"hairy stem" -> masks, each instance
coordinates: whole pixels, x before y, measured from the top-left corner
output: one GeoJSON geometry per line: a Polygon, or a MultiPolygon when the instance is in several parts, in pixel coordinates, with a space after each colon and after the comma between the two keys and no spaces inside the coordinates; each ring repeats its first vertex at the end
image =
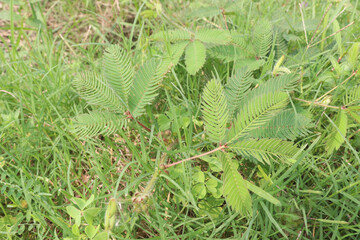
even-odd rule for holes
{"type": "Polygon", "coordinates": [[[296,98],[293,99],[303,102],[304,102],[310,105],[314,105],[328,108],[339,109],[339,107],[337,106],[333,106],[320,103],[316,101],[310,101],[302,99],[296,98]]]}
{"type": "Polygon", "coordinates": [[[317,102],[333,91],[337,89],[337,87],[338,87],[344,84],[345,83],[355,75],[357,74],[358,70],[354,71],[353,72],[349,77],[339,84],[337,85],[327,92],[320,97],[315,100],[315,102],[317,102]]]}
{"type": "Polygon", "coordinates": [[[332,6],[332,4],[329,4],[329,5],[325,11],[318,25],[317,26],[316,30],[315,30],[311,39],[307,47],[308,49],[310,46],[310,45],[313,41],[314,37],[315,37],[318,30],[326,15],[332,6]]]}
{"type": "Polygon", "coordinates": [[[223,17],[224,23],[227,30],[229,29],[227,23],[226,17],[225,10],[224,8],[221,8],[221,12],[223,17]]]}
{"type": "Polygon", "coordinates": [[[219,146],[219,147],[207,152],[188,158],[182,160],[166,165],[163,166],[163,169],[167,169],[168,168],[179,164],[187,161],[195,159],[208,155],[217,151],[222,150],[228,147],[227,146],[226,144],[224,145],[219,146]]]}
{"type": "Polygon", "coordinates": [[[151,129],[145,126],[144,124],[137,120],[136,121],[128,110],[126,113],[125,111],[125,115],[127,115],[127,119],[128,118],[132,120],[135,120],[140,126],[146,130],[146,131],[151,132],[151,129]]]}
{"type": "Polygon", "coordinates": [[[137,119],[137,123],[146,130],[146,131],[151,132],[151,129],[147,127],[139,121],[137,119]]]}
{"type": "Polygon", "coordinates": [[[309,48],[312,47],[320,43],[333,36],[349,27],[355,23],[354,21],[352,22],[339,30],[332,34],[313,44],[307,48],[309,48]]]}

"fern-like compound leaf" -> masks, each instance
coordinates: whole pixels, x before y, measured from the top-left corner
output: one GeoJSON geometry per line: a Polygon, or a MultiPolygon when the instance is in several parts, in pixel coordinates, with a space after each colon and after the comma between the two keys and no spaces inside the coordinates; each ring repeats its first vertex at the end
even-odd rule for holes
{"type": "Polygon", "coordinates": [[[250,88],[253,81],[251,80],[253,80],[251,72],[247,71],[245,70],[247,69],[242,69],[238,71],[234,74],[234,75],[229,78],[227,83],[225,86],[225,95],[227,100],[230,118],[231,120],[232,118],[236,108],[238,107],[245,94],[250,88]]]}
{"type": "Polygon", "coordinates": [[[360,123],[360,115],[357,113],[360,109],[360,107],[357,107],[359,108],[354,111],[350,110],[350,108],[347,109],[347,113],[358,123],[360,123]]]}
{"type": "Polygon", "coordinates": [[[222,153],[221,152],[220,156],[222,164],[223,170],[224,171],[222,175],[223,183],[223,193],[225,197],[227,203],[231,206],[233,210],[243,215],[249,215],[252,210],[252,200],[247,188],[246,183],[238,171],[236,165],[228,154],[222,153]]]}
{"type": "Polygon", "coordinates": [[[309,128],[313,126],[311,123],[310,119],[305,116],[301,114],[297,114],[291,109],[283,111],[276,115],[269,121],[263,125],[256,129],[255,129],[248,134],[254,138],[278,138],[286,140],[293,140],[298,137],[303,137],[309,134],[310,132],[309,128]]]}
{"type": "Polygon", "coordinates": [[[253,42],[254,46],[257,56],[261,58],[266,56],[269,53],[270,49],[273,39],[273,35],[272,26],[270,22],[266,20],[260,20],[256,25],[254,29],[253,38],[253,42]]]}
{"type": "Polygon", "coordinates": [[[178,63],[181,56],[183,55],[185,47],[190,43],[188,41],[184,41],[182,42],[176,43],[170,46],[170,51],[172,64],[174,67],[178,63]]]}
{"type": "Polygon", "coordinates": [[[131,86],[134,74],[134,69],[132,61],[130,55],[123,49],[117,45],[112,45],[105,50],[103,62],[104,66],[104,72],[105,78],[110,86],[111,86],[120,98],[126,103],[127,103],[129,91],[131,86]]]}
{"type": "Polygon", "coordinates": [[[262,94],[254,98],[246,99],[240,109],[234,122],[229,134],[229,142],[232,142],[244,137],[251,131],[265,124],[277,113],[287,105],[288,101],[288,94],[281,92],[275,92],[269,93],[262,94]]]}
{"type": "Polygon", "coordinates": [[[225,44],[229,44],[227,45],[219,45],[211,47],[208,49],[209,53],[212,57],[220,59],[225,62],[235,61],[235,60],[253,56],[254,55],[245,40],[243,36],[236,32],[232,31],[230,33],[230,41],[225,44]]]}
{"type": "Polygon", "coordinates": [[[246,66],[247,70],[250,71],[254,71],[258,69],[263,66],[266,62],[264,59],[257,59],[259,60],[252,58],[246,58],[244,59],[239,59],[235,61],[234,68],[236,69],[240,69],[246,66]]]}
{"type": "Polygon", "coordinates": [[[334,151],[338,150],[339,148],[345,140],[348,124],[348,120],[347,115],[345,110],[341,109],[337,115],[337,117],[335,123],[336,127],[332,125],[331,128],[332,129],[326,140],[326,144],[327,156],[331,155],[334,151]]]}
{"type": "Polygon", "coordinates": [[[121,101],[118,96],[112,88],[108,86],[106,82],[101,75],[99,75],[94,72],[90,71],[82,74],[74,80],[73,84],[80,96],[86,100],[89,104],[94,105],[101,106],[99,107],[119,112],[123,111],[124,107],[121,101]]]}
{"type": "Polygon", "coordinates": [[[212,79],[214,80],[209,81],[206,86],[203,93],[202,102],[202,113],[204,117],[205,125],[207,133],[211,141],[218,143],[222,143],[225,138],[226,129],[226,125],[228,121],[228,116],[229,118],[228,112],[227,103],[222,85],[218,80],[212,79]]]}
{"type": "Polygon", "coordinates": [[[275,59],[279,59],[282,55],[286,55],[288,47],[286,41],[283,36],[282,36],[280,32],[277,32],[276,36],[275,47],[275,59]]]}
{"type": "Polygon", "coordinates": [[[112,112],[90,112],[92,113],[78,115],[74,120],[74,125],[72,131],[76,134],[81,137],[91,137],[102,134],[103,135],[109,135],[115,133],[119,129],[123,127],[126,122],[125,116],[122,114],[116,114],[112,112]]]}
{"type": "Polygon", "coordinates": [[[279,91],[292,91],[296,89],[298,83],[298,79],[294,73],[289,73],[291,74],[286,74],[270,79],[264,84],[262,88],[267,89],[268,92],[279,91]]]}
{"type": "Polygon", "coordinates": [[[165,50],[167,50],[165,55],[161,62],[161,63],[158,68],[158,70],[159,74],[163,74],[164,75],[170,71],[171,67],[177,65],[180,59],[180,58],[183,54],[185,47],[190,43],[187,41],[182,41],[184,42],[180,42],[169,45],[169,47],[165,50]]]}
{"type": "Polygon", "coordinates": [[[204,44],[199,41],[195,40],[188,45],[185,50],[185,60],[186,68],[189,74],[193,75],[195,74],[201,69],[205,62],[206,56],[206,49],[204,45],[204,44]]]}
{"type": "Polygon", "coordinates": [[[255,159],[262,163],[270,164],[272,160],[273,161],[279,159],[285,162],[292,157],[300,150],[291,142],[278,139],[269,139],[249,139],[238,141],[235,143],[229,145],[229,149],[246,158],[251,159],[255,159]]]}
{"type": "Polygon", "coordinates": [[[129,108],[133,116],[133,117],[137,117],[141,115],[145,110],[145,106],[151,104],[152,100],[158,95],[157,91],[160,85],[160,83],[164,75],[158,71],[158,65],[159,67],[158,61],[154,60],[155,59],[150,59],[143,65],[140,68],[135,74],[134,81],[130,90],[129,99],[129,108]]]}
{"type": "Polygon", "coordinates": [[[345,106],[351,106],[360,102],[360,85],[359,85],[348,92],[345,96],[343,101],[345,106]]]}
{"type": "Polygon", "coordinates": [[[208,49],[208,52],[211,57],[217,58],[221,60],[226,63],[229,62],[234,61],[238,59],[244,58],[248,56],[243,49],[233,45],[218,45],[220,46],[215,46],[208,49]]]}
{"type": "Polygon", "coordinates": [[[230,43],[232,39],[231,38],[230,32],[226,30],[216,29],[204,29],[204,28],[198,30],[195,35],[195,39],[196,39],[202,42],[207,43],[218,44],[222,44],[222,45],[230,43]]]}
{"type": "Polygon", "coordinates": [[[297,82],[297,80],[293,74],[287,74],[269,80],[257,88],[247,92],[242,98],[242,99],[235,109],[235,113],[237,116],[229,135],[232,141],[245,135],[250,131],[256,129],[265,124],[277,113],[286,106],[288,99],[287,94],[281,91],[289,91],[295,89],[297,82]]]}
{"type": "Polygon", "coordinates": [[[298,77],[297,79],[295,75],[296,74],[292,73],[290,74],[286,74],[269,79],[269,80],[262,84],[257,88],[253,90],[247,95],[246,94],[245,102],[246,102],[251,99],[258,97],[260,95],[268,93],[272,93],[278,91],[291,91],[295,90],[298,82],[298,77]]]}
{"type": "Polygon", "coordinates": [[[232,31],[230,32],[231,38],[231,43],[236,46],[240,48],[241,49],[245,50],[247,48],[247,44],[245,38],[237,32],[236,31],[232,31]]]}
{"type": "Polygon", "coordinates": [[[347,61],[350,66],[353,70],[357,68],[358,66],[359,50],[360,44],[359,42],[355,42],[349,50],[348,53],[348,57],[347,61]]]}
{"type": "Polygon", "coordinates": [[[176,29],[176,30],[161,31],[156,33],[151,36],[151,39],[155,41],[161,41],[165,42],[169,41],[170,42],[175,42],[180,41],[191,40],[193,34],[190,32],[189,31],[176,29]]]}

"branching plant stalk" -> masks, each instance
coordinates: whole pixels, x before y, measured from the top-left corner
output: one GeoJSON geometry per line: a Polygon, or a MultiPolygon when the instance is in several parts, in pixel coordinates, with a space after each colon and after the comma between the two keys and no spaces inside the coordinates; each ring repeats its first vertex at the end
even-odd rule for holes
{"type": "Polygon", "coordinates": [[[227,146],[226,144],[223,145],[219,146],[219,147],[212,150],[195,156],[178,161],[167,165],[162,166],[163,169],[167,169],[168,168],[182,163],[187,161],[192,160],[208,155],[217,151],[222,150],[228,147],[227,146]]]}
{"type": "MultiPolygon", "coordinates": [[[[316,40],[320,37],[323,32],[327,30],[336,19],[336,18],[342,14],[346,9],[346,7],[336,15],[327,25],[313,40],[315,41],[316,40]]],[[[311,45],[314,46],[314,45],[315,44],[311,45]]],[[[310,45],[309,47],[311,47],[310,45]]]]}
{"type": "Polygon", "coordinates": [[[325,11],[318,25],[317,26],[316,30],[315,30],[311,39],[308,45],[307,46],[308,49],[313,41],[314,37],[315,37],[318,30],[326,15],[332,6],[332,5],[331,3],[325,11]]]}
{"type": "Polygon", "coordinates": [[[227,23],[226,14],[225,13],[225,9],[223,8],[221,8],[221,12],[223,17],[224,23],[227,30],[229,29],[227,23]]]}
{"type": "Polygon", "coordinates": [[[136,121],[137,123],[146,130],[146,131],[151,132],[151,129],[147,127],[139,121],[137,119],[136,121]]]}
{"type": "Polygon", "coordinates": [[[337,34],[338,33],[339,33],[349,27],[355,23],[354,21],[350,23],[344,27],[330,35],[315,43],[309,46],[308,44],[308,48],[312,47],[320,43],[333,36],[337,34]]]}
{"type": "Polygon", "coordinates": [[[136,121],[128,110],[126,113],[125,111],[125,115],[126,115],[128,119],[135,120],[137,123],[138,124],[148,132],[151,132],[151,129],[145,126],[144,124],[137,120],[136,121]]]}
{"type": "Polygon", "coordinates": [[[353,72],[349,77],[339,84],[337,85],[327,92],[320,97],[315,100],[315,102],[318,102],[319,101],[326,96],[335,90],[340,86],[347,82],[350,79],[357,74],[358,70],[354,71],[353,72]]]}
{"type": "Polygon", "coordinates": [[[333,106],[320,103],[316,101],[310,101],[302,99],[297,98],[293,98],[296,100],[307,103],[307,104],[312,105],[318,106],[322,107],[335,109],[339,109],[339,107],[337,106],[333,106]]]}
{"type": "Polygon", "coordinates": [[[216,27],[217,27],[217,28],[222,30],[223,28],[217,24],[210,21],[204,17],[202,19],[206,22],[216,27]]]}

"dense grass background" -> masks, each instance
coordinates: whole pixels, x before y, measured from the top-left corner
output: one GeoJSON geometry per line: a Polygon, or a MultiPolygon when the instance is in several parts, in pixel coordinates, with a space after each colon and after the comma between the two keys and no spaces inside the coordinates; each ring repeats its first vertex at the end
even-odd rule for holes
{"type": "MultiPolygon", "coordinates": [[[[153,53],[148,37],[154,32],[167,28],[224,25],[223,16],[207,17],[207,12],[195,11],[189,18],[188,13],[206,5],[206,1],[162,1],[161,10],[156,11],[156,1],[54,1],[7,1],[0,2],[0,184],[0,239],[61,239],[72,234],[73,221],[66,210],[72,197],[87,199],[94,194],[95,199],[92,205],[103,209],[96,218],[96,225],[102,225],[107,203],[112,196],[122,203],[122,209],[117,218],[117,224],[111,235],[112,239],[137,238],[170,239],[213,239],[217,238],[246,239],[360,239],[360,198],[359,157],[357,153],[360,148],[359,125],[354,122],[348,129],[349,133],[343,146],[334,155],[326,156],[324,141],[329,132],[330,120],[337,110],[310,106],[315,125],[310,135],[298,141],[309,146],[293,166],[274,165],[266,167],[265,171],[272,181],[272,186],[262,186],[283,203],[278,207],[254,197],[254,215],[250,218],[241,217],[225,205],[215,214],[207,214],[197,209],[204,201],[193,196],[192,189],[195,162],[188,162],[180,168],[181,181],[165,174],[159,180],[154,194],[145,209],[135,212],[130,203],[121,200],[133,195],[148,181],[161,154],[160,150],[174,143],[168,154],[175,161],[175,156],[191,157],[198,148],[204,147],[201,129],[175,127],[166,142],[156,142],[154,136],[131,126],[110,138],[79,139],[67,130],[73,116],[86,111],[88,107],[73,90],[71,83],[78,72],[91,68],[100,70],[100,61],[104,47],[111,43],[118,43],[130,50],[138,49],[141,54],[153,53]],[[176,144],[176,139],[185,139],[181,144],[176,144]]],[[[341,40],[330,37],[308,51],[303,31],[298,34],[299,40],[290,46],[292,64],[291,69],[302,77],[298,97],[312,101],[337,85],[352,74],[336,76],[327,81],[319,72],[331,71],[332,65],[325,56],[332,55],[338,60],[341,47],[345,53],[359,38],[359,1],[303,1],[303,13],[310,38],[330,2],[332,16],[346,8],[337,18],[341,28],[354,21],[353,25],[337,34],[341,40]]],[[[227,76],[231,65],[208,60],[202,73],[190,77],[181,64],[164,82],[156,104],[148,108],[149,117],[142,119],[148,126],[154,126],[156,114],[166,111],[175,111],[175,105],[184,108],[183,116],[193,116],[198,119],[201,92],[215,66],[220,76],[227,76]]],[[[267,17],[280,27],[290,20],[293,28],[303,29],[298,1],[261,1],[239,1],[237,10],[226,16],[228,23],[243,29],[247,35],[258,18],[267,17]]],[[[250,178],[259,178],[258,168],[250,164],[244,174],[250,178]]],[[[319,41],[335,32],[331,26],[320,37],[319,41]]],[[[354,86],[360,83],[358,73],[347,84],[354,86]]],[[[214,1],[213,6],[223,7],[223,3],[214,1]]],[[[340,86],[336,97],[342,99],[340,86]]]]}

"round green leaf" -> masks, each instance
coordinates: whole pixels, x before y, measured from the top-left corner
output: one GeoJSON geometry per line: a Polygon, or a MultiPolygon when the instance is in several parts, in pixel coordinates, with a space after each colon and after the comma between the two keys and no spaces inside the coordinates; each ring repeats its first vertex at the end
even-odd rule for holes
{"type": "Polygon", "coordinates": [[[200,199],[204,198],[206,195],[206,188],[204,184],[203,183],[199,183],[195,185],[192,190],[193,194],[199,198],[200,199]]]}

